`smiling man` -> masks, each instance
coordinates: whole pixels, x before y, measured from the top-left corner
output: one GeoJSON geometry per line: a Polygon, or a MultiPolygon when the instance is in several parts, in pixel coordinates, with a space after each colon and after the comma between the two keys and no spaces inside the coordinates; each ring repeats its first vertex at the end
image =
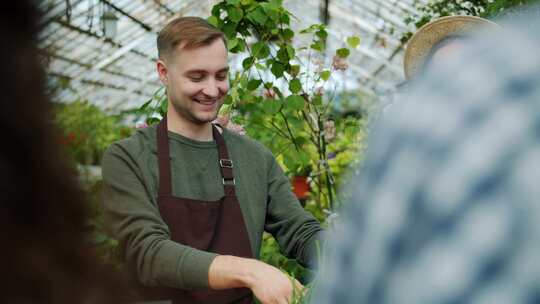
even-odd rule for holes
{"type": "Polygon", "coordinates": [[[131,137],[112,145],[105,154],[103,161],[104,195],[105,214],[108,225],[119,241],[123,256],[144,300],[170,300],[174,303],[252,303],[254,294],[262,303],[289,303],[294,287],[301,288],[299,283],[290,279],[278,269],[257,260],[264,230],[271,233],[277,240],[283,253],[307,266],[314,266],[316,243],[321,233],[320,224],[303,209],[292,192],[289,182],[270,151],[257,142],[212,124],[228,91],[228,56],[224,34],[198,17],[181,17],[173,20],[160,32],[157,41],[159,56],[157,72],[167,90],[168,102],[168,115],[156,126],[139,130],[131,137]]]}

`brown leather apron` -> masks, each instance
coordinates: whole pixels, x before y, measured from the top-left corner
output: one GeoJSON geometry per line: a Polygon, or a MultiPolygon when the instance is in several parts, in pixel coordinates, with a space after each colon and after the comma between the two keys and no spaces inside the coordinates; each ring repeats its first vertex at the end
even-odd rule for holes
{"type": "MultiPolygon", "coordinates": [[[[217,144],[222,181],[215,181],[223,184],[225,195],[217,201],[203,201],[172,196],[171,172],[169,143],[167,133],[166,117],[158,124],[158,146],[159,180],[158,204],[160,213],[171,233],[171,240],[186,245],[202,250],[225,255],[232,255],[241,257],[252,258],[250,242],[241,210],[235,192],[235,181],[233,173],[233,162],[229,157],[226,145],[222,136],[214,125],[212,125],[213,138],[217,144]]],[[[251,303],[253,299],[251,291],[246,288],[240,288],[225,290],[183,290],[171,288],[144,288],[144,300],[170,300],[174,303],[214,303],[218,304],[233,303],[251,303]]]]}

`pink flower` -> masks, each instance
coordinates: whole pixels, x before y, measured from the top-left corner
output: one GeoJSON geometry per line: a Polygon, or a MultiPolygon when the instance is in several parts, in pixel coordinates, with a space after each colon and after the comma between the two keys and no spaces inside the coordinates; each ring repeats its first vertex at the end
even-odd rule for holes
{"type": "Polygon", "coordinates": [[[324,122],[324,129],[325,139],[329,142],[336,138],[336,133],[335,122],[332,120],[328,120],[324,122]]]}
{"type": "Polygon", "coordinates": [[[226,127],[229,130],[236,133],[241,135],[245,135],[246,133],[245,128],[244,130],[243,126],[229,122],[226,127]]]}
{"type": "Polygon", "coordinates": [[[213,122],[225,127],[226,127],[230,120],[229,114],[224,114],[226,115],[218,115],[218,116],[213,122]]]}
{"type": "Polygon", "coordinates": [[[212,122],[218,124],[227,129],[233,132],[241,135],[245,135],[246,133],[244,128],[240,125],[233,123],[230,119],[229,113],[224,115],[220,115],[212,122]]]}
{"type": "Polygon", "coordinates": [[[263,92],[263,96],[270,99],[275,99],[276,95],[276,93],[271,89],[265,89],[263,92]]]}
{"type": "Polygon", "coordinates": [[[138,129],[142,129],[150,127],[145,123],[139,123],[141,124],[136,124],[135,128],[138,129]]]}
{"type": "Polygon", "coordinates": [[[348,65],[345,59],[338,56],[339,55],[334,55],[333,59],[332,68],[336,70],[345,71],[348,67],[348,65]]]}

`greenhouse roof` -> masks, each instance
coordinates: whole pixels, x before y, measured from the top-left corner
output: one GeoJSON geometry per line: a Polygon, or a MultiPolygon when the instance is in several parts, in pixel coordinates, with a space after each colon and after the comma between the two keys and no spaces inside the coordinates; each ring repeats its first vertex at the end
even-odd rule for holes
{"type": "MultiPolygon", "coordinates": [[[[174,16],[193,16],[208,17],[214,4],[220,2],[212,0],[44,0],[41,5],[46,14],[42,24],[46,27],[40,38],[40,45],[46,55],[50,80],[58,89],[55,94],[57,100],[67,102],[78,99],[85,99],[104,108],[127,108],[139,106],[149,99],[161,86],[155,70],[155,61],[157,57],[156,40],[157,32],[174,16]],[[116,34],[106,35],[102,16],[111,14],[117,18],[116,34]]],[[[347,36],[356,35],[361,38],[361,42],[348,59],[349,68],[342,77],[346,80],[346,89],[357,89],[367,94],[378,95],[393,91],[404,79],[402,64],[403,46],[399,39],[403,34],[414,29],[403,21],[407,15],[416,14],[412,0],[284,0],[284,6],[296,17],[292,22],[293,28],[300,29],[315,23],[321,23],[321,17],[326,1],[329,18],[328,29],[328,49],[339,48],[347,36]]],[[[239,55],[231,56],[233,69],[242,66],[234,63],[239,55]]]]}

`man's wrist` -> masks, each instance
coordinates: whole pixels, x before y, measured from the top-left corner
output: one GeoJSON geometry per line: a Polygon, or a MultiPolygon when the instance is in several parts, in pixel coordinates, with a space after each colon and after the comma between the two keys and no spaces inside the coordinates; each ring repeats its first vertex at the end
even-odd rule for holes
{"type": "Polygon", "coordinates": [[[239,257],[227,255],[220,255],[215,258],[210,266],[209,273],[209,286],[213,289],[224,289],[246,287],[250,288],[254,283],[256,279],[256,274],[254,270],[256,269],[258,261],[253,259],[239,257]]]}

